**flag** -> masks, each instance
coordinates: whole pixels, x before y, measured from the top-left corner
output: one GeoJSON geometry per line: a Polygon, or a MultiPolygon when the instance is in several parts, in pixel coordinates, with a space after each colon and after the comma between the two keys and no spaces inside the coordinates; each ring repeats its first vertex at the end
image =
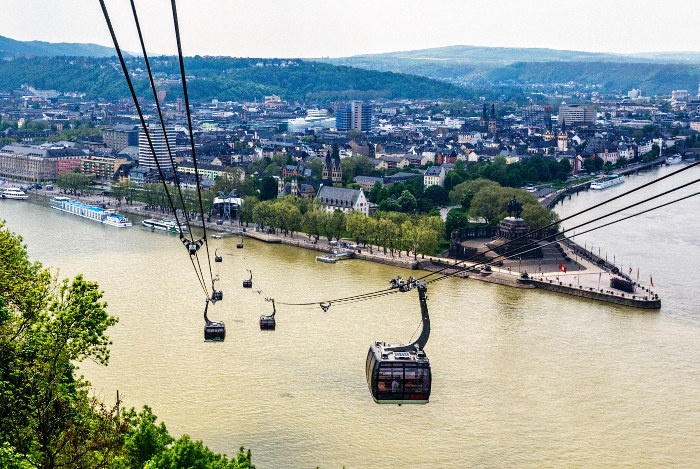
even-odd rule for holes
{"type": "Polygon", "coordinates": [[[630,264],[629,270],[629,274],[631,275],[633,271],[633,269],[631,265],[630,264]]]}
{"type": "Polygon", "coordinates": [[[651,275],[650,276],[650,282],[652,287],[654,287],[653,279],[651,275]]]}
{"type": "Polygon", "coordinates": [[[563,271],[562,272],[566,273],[566,271],[567,271],[565,266],[561,263],[559,265],[559,270],[563,271]]]}

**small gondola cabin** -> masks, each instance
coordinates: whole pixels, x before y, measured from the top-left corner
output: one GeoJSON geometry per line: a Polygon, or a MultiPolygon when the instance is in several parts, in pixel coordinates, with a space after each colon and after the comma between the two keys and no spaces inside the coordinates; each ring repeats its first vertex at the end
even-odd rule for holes
{"type": "Polygon", "coordinates": [[[425,352],[416,348],[411,349],[403,345],[394,346],[381,342],[376,342],[370,346],[366,363],[366,375],[369,388],[375,402],[381,404],[424,404],[428,402],[431,389],[431,373],[430,364],[425,352]]]}
{"type": "Polygon", "coordinates": [[[260,329],[263,330],[275,330],[276,324],[275,318],[274,315],[261,315],[260,318],[260,329]]]}
{"type": "Polygon", "coordinates": [[[224,341],[226,333],[225,326],[223,322],[210,322],[205,325],[204,332],[204,337],[205,341],[224,341]]]}

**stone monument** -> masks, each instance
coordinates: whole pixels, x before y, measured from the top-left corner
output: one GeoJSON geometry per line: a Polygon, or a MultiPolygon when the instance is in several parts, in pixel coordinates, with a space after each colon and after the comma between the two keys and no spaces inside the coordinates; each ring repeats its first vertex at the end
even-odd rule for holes
{"type": "Polygon", "coordinates": [[[531,245],[535,240],[527,236],[531,229],[521,217],[522,209],[522,204],[513,196],[506,206],[508,217],[504,218],[498,225],[494,239],[485,244],[499,255],[507,255],[508,257],[539,258],[543,257],[541,248],[531,245]]]}

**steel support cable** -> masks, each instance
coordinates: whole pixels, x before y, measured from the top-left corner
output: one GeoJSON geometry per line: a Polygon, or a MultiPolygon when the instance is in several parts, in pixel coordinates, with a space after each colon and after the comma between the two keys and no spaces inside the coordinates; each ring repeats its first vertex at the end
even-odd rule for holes
{"type": "MultiPolygon", "coordinates": [[[[700,164],[700,160],[679,170],[656,179],[628,191],[606,200],[600,203],[585,209],[552,223],[506,242],[501,246],[506,246],[531,236],[532,235],[552,227],[556,225],[602,206],[620,198],[626,196],[663,180],[687,170],[700,164]]],[[[432,275],[434,275],[474,259],[477,256],[473,256],[463,260],[452,265],[426,275],[417,280],[421,280],[432,275]]],[[[484,252],[494,252],[494,249],[490,249],[484,252]]]]}
{"type": "MultiPolygon", "coordinates": [[[[347,303],[371,299],[389,294],[395,293],[399,290],[391,289],[387,289],[353,296],[318,302],[293,303],[279,302],[277,303],[289,306],[309,306],[322,304],[343,303],[347,303]]],[[[559,234],[574,230],[587,225],[642,204],[689,186],[700,182],[700,178],[682,185],[619,209],[563,231],[559,234]]],[[[470,260],[466,259],[457,263],[426,275],[416,280],[421,280],[449,269],[460,269],[456,272],[443,275],[435,279],[427,281],[427,283],[432,283],[446,279],[454,276],[465,271],[465,267],[459,267],[459,265],[470,260]]],[[[683,200],[699,194],[695,193],[637,213],[609,223],[588,230],[584,232],[585,233],[599,229],[610,225],[683,200]]],[[[503,254],[504,257],[509,254],[516,254],[530,251],[522,251],[523,248],[535,246],[540,242],[536,241],[524,246],[516,250],[512,250],[503,254]]],[[[477,267],[481,265],[490,265],[490,262],[478,262],[469,268],[477,267]]],[[[506,246],[517,240],[511,240],[502,246],[506,246]]],[[[557,242],[556,240],[546,244],[548,245],[557,242]]],[[[523,236],[515,239],[521,239],[525,237],[523,236]]],[[[580,232],[577,236],[584,234],[580,232]]],[[[565,218],[568,219],[572,218],[572,216],[565,218]]],[[[604,205],[599,203],[597,206],[604,205]]]]}
{"type": "MultiPolygon", "coordinates": [[[[585,234],[620,222],[673,204],[695,196],[700,195],[700,191],[687,195],[651,208],[626,216],[586,230],[577,234],[569,236],[563,236],[558,239],[567,239],[573,241],[576,236],[580,236],[585,234]]],[[[559,231],[558,235],[577,229],[577,226],[560,232],[559,231]]],[[[538,247],[544,247],[553,244],[558,243],[558,240],[555,240],[538,247]]],[[[537,248],[537,247],[524,251],[518,251],[518,253],[524,253],[529,252],[537,248]]],[[[493,262],[488,262],[487,265],[493,265],[493,262]]],[[[508,256],[508,258],[512,258],[516,255],[508,256]]]]}
{"type": "MultiPolygon", "coordinates": [[[[277,302],[280,304],[291,306],[314,306],[323,303],[331,304],[332,303],[344,303],[346,304],[363,301],[400,292],[395,289],[389,289],[352,297],[348,297],[335,300],[330,300],[322,302],[298,303],[291,303],[277,302]]],[[[570,239],[611,225],[676,203],[690,198],[695,196],[700,195],[700,192],[696,192],[645,210],[609,222],[602,225],[591,228],[573,236],[566,236],[565,239],[570,239]]],[[[460,271],[453,274],[446,274],[435,279],[430,280],[425,283],[434,283],[451,277],[466,270],[461,268],[460,271]]],[[[491,262],[476,263],[474,267],[481,265],[491,265],[491,262]]],[[[577,226],[563,231],[559,234],[567,232],[578,228],[577,226]]],[[[596,221],[601,218],[579,225],[580,227],[596,221]]],[[[559,242],[556,240],[545,244],[545,246],[557,243],[559,242]]],[[[519,253],[528,252],[537,248],[538,247],[525,251],[518,250],[519,253]]],[[[674,190],[659,195],[665,195],[674,190]]],[[[635,206],[636,205],[632,205],[622,210],[635,206]]],[[[647,202],[643,201],[638,204],[647,202]]]]}
{"type": "MultiPolygon", "coordinates": [[[[159,121],[163,134],[171,166],[175,180],[175,186],[177,190],[180,202],[183,208],[187,228],[191,233],[191,228],[184,201],[177,171],[175,165],[169,140],[167,135],[165,123],[163,118],[162,111],[158,98],[155,84],[149,58],[146,49],[134,0],[130,0],[133,15],[138,34],[143,56],[144,58],[155,103],[156,104],[159,121]]],[[[170,206],[173,211],[177,225],[180,227],[180,222],[167,184],[157,156],[153,153],[157,168],[170,206]]],[[[144,128],[144,133],[148,130],[144,128]]]]}
{"type": "MultiPolygon", "coordinates": [[[[100,0],[100,4],[111,36],[126,80],[140,119],[141,125],[144,130],[151,151],[155,156],[155,152],[150,134],[146,131],[146,125],[141,108],[138,101],[133,84],[130,78],[126,64],[120,47],[110,18],[105,4],[104,0],[100,0]]],[[[201,266],[198,272],[193,260],[192,259],[193,266],[201,286],[203,287],[205,294],[208,298],[208,294],[203,277],[201,273],[201,266]]]]}
{"type": "MultiPolygon", "coordinates": [[[[576,237],[617,223],[667,206],[695,196],[700,195],[700,192],[696,192],[648,209],[624,217],[586,230],[577,234],[570,236],[564,236],[556,240],[551,241],[542,245],[538,245],[525,251],[517,250],[517,253],[511,256],[507,256],[506,258],[513,258],[517,254],[523,254],[534,250],[540,247],[544,247],[558,243],[560,239],[565,239],[572,240],[576,237]]],[[[452,274],[446,274],[433,280],[428,281],[425,283],[431,283],[445,279],[456,275],[456,273],[452,274]]],[[[476,264],[473,267],[480,265],[494,265],[496,262],[490,261],[476,264]]],[[[567,229],[557,234],[559,235],[572,230],[574,230],[578,227],[567,229]]]]}
{"type": "MultiPolygon", "coordinates": [[[[598,217],[592,220],[588,221],[567,229],[557,234],[565,233],[596,222],[608,217],[658,198],[697,183],[700,182],[700,178],[694,180],[673,188],[661,193],[647,198],[622,208],[598,217]]],[[[504,257],[510,254],[516,255],[520,252],[529,252],[521,249],[537,245],[537,241],[528,244],[520,248],[511,250],[503,254],[504,257]]],[[[454,267],[459,263],[453,265],[428,274],[418,279],[421,280],[454,267]]],[[[488,262],[479,262],[469,268],[476,267],[480,265],[488,264],[488,262]]],[[[449,277],[456,275],[456,273],[445,275],[449,277]]],[[[515,239],[521,239],[526,236],[522,236],[515,239]]],[[[510,244],[510,242],[503,245],[504,246],[510,244]]],[[[568,217],[565,219],[569,219],[572,217],[568,217]]],[[[686,197],[677,200],[682,200],[686,197]]],[[[463,271],[467,269],[462,269],[463,271]]]]}
{"type": "MultiPolygon", "coordinates": [[[[162,130],[171,166],[175,180],[175,186],[177,190],[180,202],[183,208],[186,225],[188,232],[192,233],[192,229],[182,192],[180,183],[167,134],[160,104],[158,99],[149,58],[146,49],[135,5],[134,0],[130,0],[134,20],[137,30],[142,51],[149,78],[151,88],[156,105],[159,118],[159,122],[162,130]]],[[[177,212],[172,199],[159,161],[153,148],[151,148],[160,177],[170,206],[173,211],[178,228],[181,226],[177,212]]],[[[205,296],[209,297],[202,267],[197,254],[195,252],[196,264],[194,259],[190,256],[193,267],[198,274],[198,277],[205,293],[205,296]]],[[[212,291],[214,288],[213,276],[212,278],[212,291]]],[[[147,128],[144,128],[144,132],[148,134],[147,128]]],[[[183,237],[181,229],[179,237],[183,237]]]]}
{"type": "Polygon", "coordinates": [[[195,180],[202,224],[204,243],[206,247],[207,257],[212,285],[214,284],[213,269],[212,271],[211,260],[207,238],[205,218],[203,207],[200,182],[195,147],[192,120],[187,89],[186,79],[179,28],[176,4],[176,0],[171,0],[174,26],[177,45],[179,65],[180,65],[181,78],[187,119],[191,150],[195,174],[195,180]]]}

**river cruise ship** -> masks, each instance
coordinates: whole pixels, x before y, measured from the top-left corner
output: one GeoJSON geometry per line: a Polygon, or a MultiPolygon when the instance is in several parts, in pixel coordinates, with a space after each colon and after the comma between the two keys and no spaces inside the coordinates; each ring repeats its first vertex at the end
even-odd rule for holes
{"type": "Polygon", "coordinates": [[[15,187],[8,187],[10,188],[0,189],[0,197],[7,199],[14,199],[23,200],[28,198],[27,194],[19,188],[15,187]]]}
{"type": "Polygon", "coordinates": [[[591,183],[590,188],[595,190],[599,190],[623,183],[624,181],[620,176],[612,174],[614,175],[609,175],[602,178],[591,183]]]}
{"type": "Polygon", "coordinates": [[[49,204],[52,208],[75,215],[104,224],[117,227],[128,227],[133,225],[126,217],[119,214],[115,211],[93,206],[62,196],[56,196],[51,199],[49,204]]]}

